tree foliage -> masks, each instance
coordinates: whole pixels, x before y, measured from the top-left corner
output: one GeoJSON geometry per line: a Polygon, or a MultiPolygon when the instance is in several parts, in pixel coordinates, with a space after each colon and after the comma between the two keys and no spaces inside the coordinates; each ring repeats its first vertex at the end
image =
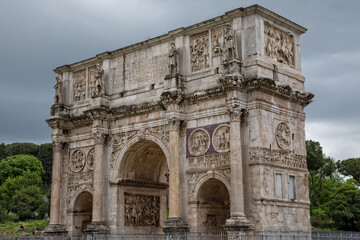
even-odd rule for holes
{"type": "Polygon", "coordinates": [[[337,167],[338,167],[340,173],[346,176],[350,176],[358,182],[360,182],[360,158],[349,158],[351,159],[344,160],[340,162],[337,163],[337,167]]]}
{"type": "Polygon", "coordinates": [[[13,177],[24,175],[25,172],[34,172],[38,174],[40,176],[44,174],[44,170],[42,165],[40,161],[35,157],[30,155],[14,155],[16,156],[7,157],[0,162],[0,184],[4,183],[7,178],[15,178],[13,177]]]}
{"type": "Polygon", "coordinates": [[[6,146],[9,156],[19,155],[21,154],[26,155],[30,155],[37,156],[39,150],[39,146],[33,143],[13,143],[6,145],[6,146]]]}
{"type": "Polygon", "coordinates": [[[50,143],[45,143],[47,144],[42,144],[39,146],[39,150],[37,156],[37,157],[41,162],[43,166],[45,172],[42,178],[45,185],[50,186],[52,178],[52,161],[53,155],[52,144],[50,143]]]}
{"type": "Polygon", "coordinates": [[[20,220],[32,219],[35,218],[38,209],[44,204],[44,200],[40,191],[40,188],[37,186],[29,186],[19,189],[12,198],[13,203],[10,210],[18,215],[20,220]]]}

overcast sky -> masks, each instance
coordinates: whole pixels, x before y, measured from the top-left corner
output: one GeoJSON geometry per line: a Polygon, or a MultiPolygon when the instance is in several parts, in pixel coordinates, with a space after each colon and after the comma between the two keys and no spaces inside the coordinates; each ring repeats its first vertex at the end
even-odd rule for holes
{"type": "Polygon", "coordinates": [[[51,130],[44,121],[49,117],[50,106],[53,102],[55,75],[52,70],[59,66],[79,61],[105,51],[113,50],[157,36],[180,27],[185,27],[223,14],[227,11],[257,3],[307,28],[307,32],[301,36],[303,74],[307,79],[306,88],[315,94],[314,102],[305,109],[307,115],[306,126],[307,139],[319,141],[323,147],[326,154],[338,160],[360,156],[360,72],[360,0],[304,0],[300,1],[278,0],[253,1],[249,0],[185,0],[178,1],[166,0],[134,0],[128,1],[116,0],[0,0],[0,143],[25,142],[45,143],[51,141],[51,130]]]}

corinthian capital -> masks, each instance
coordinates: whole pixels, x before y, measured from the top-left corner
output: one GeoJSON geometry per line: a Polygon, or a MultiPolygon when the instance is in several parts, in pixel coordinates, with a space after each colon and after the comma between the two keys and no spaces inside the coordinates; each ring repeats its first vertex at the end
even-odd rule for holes
{"type": "Polygon", "coordinates": [[[63,147],[63,142],[58,141],[54,141],[52,142],[53,152],[58,152],[62,151],[63,147]]]}
{"type": "Polygon", "coordinates": [[[93,130],[92,132],[94,136],[95,144],[105,144],[105,142],[107,135],[104,131],[98,130],[93,130]]]}
{"type": "Polygon", "coordinates": [[[181,121],[179,119],[171,118],[172,119],[168,119],[169,129],[170,130],[178,130],[180,129],[180,125],[181,121]]]}
{"type": "Polygon", "coordinates": [[[229,109],[230,121],[239,121],[240,123],[241,119],[242,111],[240,109],[236,108],[231,108],[233,109],[229,109]]]}

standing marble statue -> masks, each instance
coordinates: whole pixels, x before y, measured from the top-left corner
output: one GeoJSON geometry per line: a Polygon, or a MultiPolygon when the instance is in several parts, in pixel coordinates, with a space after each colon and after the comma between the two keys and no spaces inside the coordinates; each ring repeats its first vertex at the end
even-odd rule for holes
{"type": "Polygon", "coordinates": [[[235,31],[232,29],[231,24],[226,24],[224,35],[225,54],[226,60],[231,60],[236,58],[235,43],[235,31]]]}
{"type": "Polygon", "coordinates": [[[56,104],[61,104],[63,103],[62,94],[62,82],[60,76],[57,76],[56,79],[56,84],[54,86],[55,91],[54,102],[56,104]]]}
{"type": "Polygon", "coordinates": [[[96,80],[95,83],[95,91],[97,96],[103,95],[105,94],[104,81],[104,71],[101,67],[99,63],[97,65],[96,63],[96,68],[95,75],[94,75],[96,80]]]}
{"type": "Polygon", "coordinates": [[[171,42],[171,46],[168,54],[169,60],[170,58],[169,65],[169,75],[171,76],[175,76],[178,72],[178,51],[176,47],[175,42],[171,42]]]}

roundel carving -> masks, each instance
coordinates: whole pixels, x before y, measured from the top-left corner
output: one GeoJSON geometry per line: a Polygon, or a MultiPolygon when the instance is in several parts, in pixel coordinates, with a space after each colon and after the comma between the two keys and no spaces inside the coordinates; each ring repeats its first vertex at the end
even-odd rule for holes
{"type": "Polygon", "coordinates": [[[285,122],[281,122],[277,127],[276,132],[276,140],[280,148],[285,150],[289,148],[291,144],[291,132],[289,127],[285,122]]]}
{"type": "Polygon", "coordinates": [[[203,129],[196,129],[190,134],[188,144],[188,148],[191,155],[196,156],[200,156],[205,154],[208,150],[210,146],[210,137],[207,131],[203,129]]]}
{"type": "Polygon", "coordinates": [[[71,170],[74,172],[78,172],[82,170],[85,164],[85,155],[82,150],[77,150],[73,152],[71,159],[71,170]]]}
{"type": "Polygon", "coordinates": [[[95,150],[93,147],[89,152],[87,158],[86,165],[89,170],[94,170],[94,166],[95,154],[95,150]]]}
{"type": "Polygon", "coordinates": [[[230,149],[230,129],[229,125],[225,124],[218,126],[215,130],[212,137],[212,142],[214,149],[218,152],[228,152],[230,149]]]}

